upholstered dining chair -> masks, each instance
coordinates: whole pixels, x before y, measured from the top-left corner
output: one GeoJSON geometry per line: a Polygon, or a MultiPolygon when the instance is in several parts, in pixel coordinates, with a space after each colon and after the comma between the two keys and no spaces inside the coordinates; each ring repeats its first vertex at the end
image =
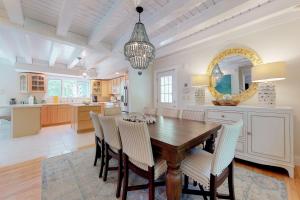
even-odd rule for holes
{"type": "Polygon", "coordinates": [[[108,108],[104,108],[104,112],[103,115],[106,116],[112,116],[121,115],[121,108],[119,107],[106,107],[108,108]]]}
{"type": "Polygon", "coordinates": [[[184,119],[198,121],[205,121],[204,115],[205,117],[204,111],[200,111],[188,110],[182,110],[181,113],[181,118],[184,119]]]}
{"type": "Polygon", "coordinates": [[[178,116],[178,111],[177,109],[167,108],[162,108],[161,113],[162,116],[166,117],[177,118],[178,116]]]}
{"type": "Polygon", "coordinates": [[[218,198],[235,199],[234,189],[233,174],[234,176],[233,167],[234,169],[233,163],[234,155],[237,142],[243,126],[243,121],[242,120],[232,125],[224,125],[221,133],[219,143],[217,144],[216,151],[212,154],[205,151],[197,149],[196,152],[192,153],[187,158],[182,161],[181,166],[182,172],[184,175],[184,180],[183,193],[190,194],[194,194],[203,195],[204,199],[207,200],[207,196],[211,200],[216,200],[218,196],[218,198]],[[217,192],[217,188],[223,184],[222,183],[228,178],[229,195],[219,194],[217,192]],[[200,190],[194,190],[188,189],[189,178],[190,178],[197,182],[199,185],[200,190]],[[208,191],[204,189],[210,189],[208,191]]]}
{"type": "Polygon", "coordinates": [[[157,113],[157,109],[155,108],[148,107],[144,107],[144,114],[149,115],[153,115],[154,117],[157,113]]]}
{"type": "Polygon", "coordinates": [[[116,193],[116,197],[119,198],[120,196],[120,192],[122,180],[123,163],[122,160],[122,146],[120,136],[115,117],[113,116],[99,116],[99,118],[103,131],[104,135],[105,147],[105,163],[103,181],[106,182],[107,180],[108,171],[113,170],[118,170],[118,180],[116,193]],[[109,163],[112,158],[116,159],[118,162],[118,167],[109,167],[109,163]]]}
{"type": "Polygon", "coordinates": [[[142,123],[128,122],[123,120],[118,122],[123,148],[124,172],[122,200],[126,200],[127,196],[127,191],[129,191],[148,188],[149,192],[149,200],[155,200],[155,186],[162,186],[165,184],[162,182],[155,182],[159,177],[165,173],[167,169],[167,165],[165,160],[159,159],[154,159],[151,144],[148,128],[146,123],[142,123]],[[148,184],[142,185],[128,186],[129,169],[138,175],[148,180],[148,184]]]}
{"type": "Polygon", "coordinates": [[[95,130],[95,138],[96,150],[94,162],[94,166],[96,166],[97,162],[98,159],[101,158],[99,178],[102,177],[104,164],[105,151],[105,147],[103,131],[99,120],[98,114],[94,112],[90,111],[89,114],[93,124],[93,126],[95,130]]]}

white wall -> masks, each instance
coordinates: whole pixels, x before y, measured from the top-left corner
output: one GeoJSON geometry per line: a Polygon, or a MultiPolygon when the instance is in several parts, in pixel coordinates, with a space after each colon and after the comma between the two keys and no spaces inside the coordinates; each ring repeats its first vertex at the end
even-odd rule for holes
{"type": "MultiPolygon", "coordinates": [[[[248,35],[244,35],[240,37],[238,31],[234,32],[229,36],[227,35],[209,42],[163,58],[157,60],[155,64],[155,69],[161,69],[165,67],[169,67],[175,65],[181,66],[182,72],[179,76],[179,82],[183,82],[178,89],[178,97],[179,107],[184,107],[186,103],[182,98],[183,84],[186,83],[190,84],[190,75],[196,73],[205,73],[208,66],[213,57],[223,50],[230,47],[247,47],[256,51],[262,58],[263,62],[286,61],[288,66],[287,65],[288,76],[286,80],[278,82],[276,82],[277,98],[277,105],[291,106],[294,110],[294,124],[295,128],[294,135],[295,135],[294,142],[296,160],[300,161],[300,79],[300,20],[296,20],[288,23],[279,25],[257,32],[253,32],[254,28],[248,35]]],[[[256,95],[243,104],[257,104],[257,97],[256,95]]],[[[211,102],[211,96],[209,95],[207,102],[211,102]]]]}
{"type": "Polygon", "coordinates": [[[128,71],[129,87],[128,95],[129,105],[129,111],[132,112],[143,112],[144,107],[147,106],[151,107],[153,106],[152,102],[153,98],[153,77],[152,79],[153,72],[152,67],[150,67],[146,70],[142,70],[142,75],[138,75],[138,71],[130,67],[128,71]]]}

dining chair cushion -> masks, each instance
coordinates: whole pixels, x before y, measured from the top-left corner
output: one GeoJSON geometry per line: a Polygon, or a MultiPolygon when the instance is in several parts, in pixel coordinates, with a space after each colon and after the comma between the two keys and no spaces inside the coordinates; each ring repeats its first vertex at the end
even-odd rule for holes
{"type": "MultiPolygon", "coordinates": [[[[167,165],[166,160],[164,160],[160,158],[156,158],[154,162],[154,177],[155,181],[157,179],[167,171],[167,165]]],[[[146,165],[140,162],[136,161],[132,159],[129,159],[130,161],[131,162],[138,167],[146,171],[148,171],[148,165],[146,165]]]]}
{"type": "Polygon", "coordinates": [[[119,107],[110,107],[108,108],[104,108],[104,116],[112,116],[121,115],[121,108],[119,107]]]}
{"type": "Polygon", "coordinates": [[[99,116],[99,118],[102,128],[104,135],[104,139],[105,141],[110,147],[112,149],[120,150],[122,147],[119,130],[118,129],[115,117],[111,116],[99,116]]]}
{"type": "Polygon", "coordinates": [[[192,150],[194,151],[182,161],[181,166],[182,173],[186,175],[192,179],[193,180],[199,183],[206,188],[208,188],[210,183],[211,166],[213,158],[213,154],[212,154],[208,152],[197,148],[197,149],[192,150]]]}
{"type": "Polygon", "coordinates": [[[181,117],[182,119],[193,120],[198,121],[202,121],[206,120],[204,118],[204,112],[202,111],[185,110],[184,110],[182,110],[181,117]]]}
{"type": "Polygon", "coordinates": [[[93,126],[95,130],[95,135],[101,140],[105,139],[104,138],[103,132],[99,118],[97,113],[96,113],[92,111],[89,112],[90,117],[92,120],[93,126]]]}
{"type": "Polygon", "coordinates": [[[237,142],[242,130],[243,126],[243,121],[241,120],[236,123],[231,125],[224,125],[217,145],[214,154],[214,158],[212,164],[212,169],[211,173],[214,175],[218,175],[221,174],[224,169],[228,167],[228,166],[232,161],[234,157],[237,142]]]}

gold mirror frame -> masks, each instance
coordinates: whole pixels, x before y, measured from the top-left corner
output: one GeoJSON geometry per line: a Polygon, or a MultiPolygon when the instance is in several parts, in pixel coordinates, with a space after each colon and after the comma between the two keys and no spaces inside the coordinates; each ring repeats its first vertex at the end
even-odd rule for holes
{"type": "MultiPolygon", "coordinates": [[[[214,58],[209,65],[207,71],[208,76],[209,74],[209,91],[211,92],[212,96],[216,98],[217,99],[222,99],[224,94],[218,92],[213,85],[212,72],[216,64],[217,64],[225,58],[227,57],[236,55],[243,56],[249,59],[253,64],[253,66],[255,66],[259,64],[262,64],[262,60],[258,54],[254,51],[250,49],[242,48],[231,48],[225,50],[221,52],[216,56],[214,58]]],[[[257,83],[252,83],[249,88],[241,93],[236,95],[232,95],[232,99],[235,100],[242,102],[245,101],[251,97],[256,93],[258,85],[257,83]]]]}

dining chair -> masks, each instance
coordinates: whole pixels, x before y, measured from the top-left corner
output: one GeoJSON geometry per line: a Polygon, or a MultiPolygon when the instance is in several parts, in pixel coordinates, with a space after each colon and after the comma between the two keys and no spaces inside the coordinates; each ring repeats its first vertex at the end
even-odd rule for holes
{"type": "Polygon", "coordinates": [[[126,200],[128,191],[148,188],[149,192],[149,200],[154,200],[155,196],[155,186],[162,186],[166,184],[163,182],[155,182],[158,178],[166,172],[167,168],[166,161],[159,158],[155,159],[153,155],[150,137],[146,123],[129,122],[122,120],[118,122],[119,126],[121,139],[123,147],[124,171],[123,187],[122,200],[126,200]],[[142,185],[128,186],[129,169],[138,175],[148,180],[148,184],[142,185]]]}
{"type": "Polygon", "coordinates": [[[205,116],[204,111],[200,111],[188,110],[182,110],[181,113],[181,118],[184,119],[198,121],[205,121],[204,114],[205,116]]]}
{"type": "Polygon", "coordinates": [[[105,149],[105,162],[103,181],[106,182],[107,180],[108,171],[114,170],[118,170],[118,180],[116,193],[116,197],[119,198],[120,196],[120,192],[122,180],[122,173],[123,169],[122,160],[122,147],[119,130],[118,129],[115,117],[113,116],[99,116],[99,118],[103,131],[104,135],[105,149]],[[118,162],[118,167],[109,167],[109,163],[112,158],[116,159],[118,162]]]}
{"type": "Polygon", "coordinates": [[[154,117],[157,113],[157,109],[155,108],[148,107],[144,107],[144,114],[149,115],[153,115],[154,117]]]}
{"type": "Polygon", "coordinates": [[[177,118],[178,116],[178,111],[177,109],[167,108],[162,108],[161,113],[162,116],[166,117],[177,118]]]}
{"type": "Polygon", "coordinates": [[[101,158],[99,178],[102,177],[104,164],[105,150],[104,136],[103,132],[99,119],[98,114],[92,111],[90,111],[89,114],[93,124],[93,126],[95,130],[95,138],[96,150],[94,162],[94,166],[96,166],[97,162],[98,159],[101,158]]]}
{"type": "Polygon", "coordinates": [[[108,108],[104,108],[104,114],[103,112],[104,116],[112,116],[121,115],[122,111],[121,113],[121,108],[119,107],[106,107],[108,108]]]}
{"type": "Polygon", "coordinates": [[[216,148],[216,151],[212,154],[203,150],[198,149],[192,153],[183,160],[181,164],[181,169],[184,176],[184,180],[183,193],[189,194],[200,195],[204,196],[204,200],[207,200],[207,196],[211,200],[216,200],[218,196],[218,198],[223,198],[235,200],[234,187],[233,177],[234,175],[234,169],[233,162],[235,151],[236,145],[243,126],[243,121],[241,120],[236,123],[232,125],[224,125],[222,129],[219,142],[216,148]],[[217,193],[217,188],[222,185],[226,178],[228,178],[229,195],[226,195],[217,193]],[[200,190],[194,190],[188,189],[189,179],[190,178],[197,182],[199,185],[200,190]]]}

